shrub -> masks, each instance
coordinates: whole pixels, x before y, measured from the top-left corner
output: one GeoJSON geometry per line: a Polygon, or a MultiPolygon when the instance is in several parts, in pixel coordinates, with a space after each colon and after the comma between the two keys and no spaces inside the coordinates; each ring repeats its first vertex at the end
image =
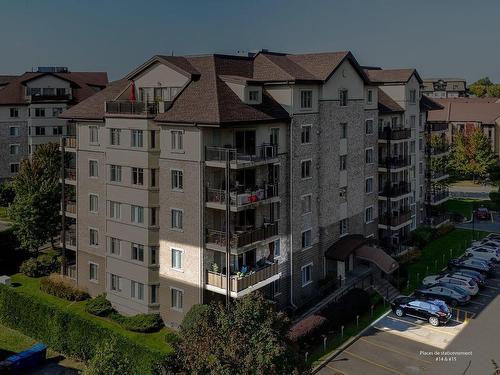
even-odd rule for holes
{"type": "Polygon", "coordinates": [[[44,292],[69,301],[81,301],[90,298],[88,293],[72,285],[69,281],[65,280],[62,276],[54,274],[47,277],[42,278],[40,282],[40,289],[44,292]]]}
{"type": "Polygon", "coordinates": [[[189,330],[196,325],[198,321],[208,314],[209,309],[210,309],[209,305],[199,304],[194,304],[191,308],[185,315],[181,324],[182,329],[189,330]]]}
{"type": "Polygon", "coordinates": [[[412,243],[421,248],[422,248],[430,242],[433,238],[434,234],[432,229],[428,227],[420,227],[415,230],[411,233],[411,237],[412,243]]]}
{"type": "Polygon", "coordinates": [[[436,229],[436,237],[439,237],[447,235],[449,233],[455,229],[454,225],[450,223],[443,225],[436,229]]]}
{"type": "Polygon", "coordinates": [[[61,258],[57,253],[53,251],[53,252],[41,254],[36,258],[31,258],[26,260],[21,264],[20,268],[20,272],[30,277],[36,277],[47,276],[51,274],[60,270],[61,264],[61,258]]]}
{"type": "Polygon", "coordinates": [[[11,183],[7,182],[4,182],[0,184],[0,206],[8,207],[14,200],[15,196],[15,192],[13,188],[11,183]]]}
{"type": "Polygon", "coordinates": [[[117,313],[111,313],[110,318],[120,324],[125,329],[130,331],[146,333],[155,332],[159,331],[164,325],[163,321],[159,314],[140,314],[133,316],[128,317],[117,313]]]}
{"type": "Polygon", "coordinates": [[[88,363],[86,368],[83,372],[83,375],[132,375],[130,359],[122,356],[115,348],[116,340],[110,340],[112,341],[107,341],[101,344],[95,354],[88,363]]]}
{"type": "Polygon", "coordinates": [[[288,334],[288,338],[295,343],[302,343],[311,340],[328,324],[328,320],[324,317],[319,315],[311,315],[292,326],[288,334]]]}
{"type": "Polygon", "coordinates": [[[20,267],[20,272],[27,276],[32,277],[37,277],[41,276],[40,273],[39,264],[36,258],[30,258],[24,261],[23,261],[20,267]]]}
{"type": "Polygon", "coordinates": [[[103,317],[107,316],[114,312],[114,310],[110,302],[106,298],[106,294],[101,294],[87,301],[85,307],[85,311],[93,315],[103,317]]]}
{"type": "Polygon", "coordinates": [[[164,363],[168,354],[150,348],[124,336],[114,331],[63,307],[52,304],[40,297],[17,292],[15,288],[0,285],[0,323],[5,325],[35,339],[43,342],[52,349],[68,356],[85,361],[89,360],[95,356],[101,348],[103,342],[114,340],[114,348],[121,357],[126,358],[130,361],[130,372],[134,374],[152,375],[154,366],[158,363],[164,363]]]}

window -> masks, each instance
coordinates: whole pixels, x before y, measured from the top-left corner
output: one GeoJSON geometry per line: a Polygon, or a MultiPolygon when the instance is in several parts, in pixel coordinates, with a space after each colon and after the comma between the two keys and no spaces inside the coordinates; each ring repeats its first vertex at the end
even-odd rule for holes
{"type": "Polygon", "coordinates": [[[183,250],[173,249],[171,251],[171,267],[174,269],[181,270],[182,268],[182,260],[183,250]]]}
{"type": "Polygon", "coordinates": [[[273,202],[271,206],[271,219],[272,221],[276,221],[280,220],[281,215],[280,214],[281,203],[279,202],[273,202]]]}
{"type": "Polygon", "coordinates": [[[340,168],[338,168],[342,171],[346,170],[347,158],[347,156],[345,155],[341,155],[340,158],[340,168]]]}
{"type": "Polygon", "coordinates": [[[347,218],[345,219],[340,220],[339,227],[340,227],[339,229],[340,235],[344,235],[348,233],[348,220],[347,218]]]}
{"type": "Polygon", "coordinates": [[[119,129],[110,129],[110,145],[120,145],[120,136],[121,130],[119,129]]]}
{"type": "Polygon", "coordinates": [[[92,177],[98,177],[98,164],[96,160],[89,160],[89,176],[92,177]]]}
{"type": "Polygon", "coordinates": [[[143,168],[132,168],[132,184],[137,185],[143,185],[144,181],[144,172],[143,168]]]}
{"type": "Polygon", "coordinates": [[[89,143],[93,144],[97,144],[99,140],[98,139],[98,127],[96,126],[89,126],[89,143]]]}
{"type": "Polygon", "coordinates": [[[274,256],[276,257],[280,257],[281,255],[281,246],[280,239],[278,239],[274,241],[274,256]]]}
{"type": "Polygon", "coordinates": [[[121,291],[121,279],[119,276],[112,274],[110,274],[110,289],[113,291],[121,291]]]}
{"type": "Polygon", "coordinates": [[[156,187],[157,185],[157,183],[158,169],[151,169],[150,172],[150,183],[151,187],[156,187]]]}
{"type": "Polygon", "coordinates": [[[340,126],[341,133],[340,136],[341,139],[346,139],[347,137],[347,123],[341,123],[340,126]]]}
{"type": "Polygon", "coordinates": [[[419,162],[419,174],[423,174],[423,162],[419,162]]]}
{"type": "Polygon", "coordinates": [[[94,281],[98,281],[98,265],[94,263],[89,263],[89,280],[94,281]]]}
{"type": "Polygon", "coordinates": [[[35,108],[35,117],[45,117],[45,108],[35,108]]]}
{"type": "Polygon", "coordinates": [[[150,262],[152,265],[156,265],[158,261],[158,248],[155,246],[151,246],[150,249],[150,262]]]}
{"type": "Polygon", "coordinates": [[[249,101],[255,102],[259,101],[259,91],[257,90],[250,90],[249,93],[249,101]]]}
{"type": "Polygon", "coordinates": [[[172,186],[172,190],[183,190],[183,171],[179,170],[172,170],[171,172],[172,186]]]}
{"type": "Polygon", "coordinates": [[[413,130],[415,128],[416,124],[416,117],[417,116],[414,115],[410,116],[410,126],[413,130]]]}
{"type": "Polygon", "coordinates": [[[10,173],[18,173],[19,171],[19,163],[11,163],[10,166],[10,173]]]}
{"type": "Polygon", "coordinates": [[[302,144],[306,144],[311,143],[311,130],[312,126],[310,125],[303,125],[301,129],[301,142],[302,144]]]}
{"type": "Polygon", "coordinates": [[[53,88],[47,87],[49,88],[44,88],[42,89],[43,95],[44,96],[55,96],[55,89],[53,88]]]}
{"type": "Polygon", "coordinates": [[[155,304],[159,303],[159,285],[151,285],[150,288],[150,302],[151,304],[155,304]]]}
{"type": "Polygon", "coordinates": [[[342,106],[347,106],[348,102],[348,91],[349,90],[343,89],[339,91],[339,105],[342,106]]]}
{"type": "Polygon", "coordinates": [[[302,285],[303,287],[311,283],[312,281],[312,268],[313,264],[311,262],[310,264],[306,265],[301,268],[301,275],[302,285]]]}
{"type": "Polygon", "coordinates": [[[182,229],[183,227],[183,211],[178,209],[172,209],[171,212],[171,228],[176,229],[182,229]]]}
{"type": "Polygon", "coordinates": [[[367,101],[368,103],[372,103],[373,101],[373,90],[368,90],[367,95],[367,101]]]}
{"type": "Polygon", "coordinates": [[[18,108],[10,108],[10,116],[11,118],[15,118],[19,117],[19,112],[18,108]]]}
{"type": "Polygon", "coordinates": [[[95,213],[99,212],[98,211],[98,196],[94,194],[90,194],[89,197],[89,211],[95,213]]]}
{"type": "Polygon", "coordinates": [[[178,130],[172,130],[171,133],[171,149],[174,151],[182,151],[183,149],[183,132],[178,130]]]}
{"type": "Polygon", "coordinates": [[[413,139],[410,143],[410,153],[415,153],[416,147],[415,148],[416,144],[414,140],[413,139]]]}
{"type": "Polygon", "coordinates": [[[56,126],[52,128],[53,135],[62,135],[63,133],[63,127],[61,126],[56,126]]]}
{"type": "Polygon", "coordinates": [[[300,95],[301,93],[301,108],[304,109],[308,109],[312,108],[312,90],[301,90],[300,95]]]}
{"type": "Polygon", "coordinates": [[[373,192],[373,177],[370,177],[365,180],[365,193],[368,194],[373,192]]]}
{"type": "Polygon", "coordinates": [[[134,147],[139,147],[137,148],[143,147],[143,131],[141,130],[132,130],[131,133],[131,146],[134,147]]]}
{"type": "Polygon", "coordinates": [[[150,147],[151,149],[155,149],[156,147],[156,130],[155,132],[154,130],[150,132],[150,147]]]}
{"type": "Polygon", "coordinates": [[[366,120],[365,121],[365,134],[373,134],[373,119],[368,119],[366,120]]]}
{"type": "Polygon", "coordinates": [[[121,251],[121,242],[119,239],[115,238],[110,238],[110,253],[116,255],[120,255],[121,251]]]}
{"type": "Polygon", "coordinates": [[[373,221],[373,207],[369,207],[365,209],[365,223],[369,223],[373,221]]]}
{"type": "Polygon", "coordinates": [[[155,226],[159,224],[157,222],[158,218],[158,212],[159,208],[155,207],[154,207],[150,209],[150,226],[155,226]]]}
{"type": "Polygon", "coordinates": [[[140,244],[132,243],[131,259],[134,260],[142,262],[144,261],[144,246],[140,244]]]}
{"type": "Polygon", "coordinates": [[[113,182],[121,182],[122,178],[122,170],[121,166],[115,165],[111,165],[110,168],[110,181],[113,182]]]}
{"type": "Polygon", "coordinates": [[[270,131],[270,144],[273,145],[278,145],[279,143],[279,128],[271,128],[270,131]]]}
{"type": "Polygon", "coordinates": [[[171,292],[171,308],[175,310],[182,310],[183,306],[183,291],[180,290],[172,287],[171,292]]]}
{"type": "Polygon", "coordinates": [[[305,249],[310,247],[312,243],[312,230],[310,229],[303,232],[302,233],[302,239],[301,237],[302,245],[302,249],[305,249]]]}
{"type": "Polygon", "coordinates": [[[280,295],[281,293],[281,284],[280,280],[282,279],[278,279],[274,281],[272,285],[273,285],[273,295],[276,296],[280,295]]]}
{"type": "Polygon", "coordinates": [[[35,135],[40,136],[44,136],[45,134],[45,127],[36,126],[35,129],[35,135]]]}
{"type": "Polygon", "coordinates": [[[98,231],[95,229],[91,229],[93,228],[89,229],[89,244],[92,246],[98,246],[98,231]]]}
{"type": "Polygon", "coordinates": [[[369,148],[365,150],[365,160],[366,164],[372,164],[374,162],[373,157],[373,148],[369,148]]]}
{"type": "Polygon", "coordinates": [[[410,99],[410,103],[415,104],[416,102],[416,91],[417,90],[413,89],[409,91],[410,99]]]}
{"type": "Polygon", "coordinates": [[[137,299],[140,300],[144,300],[144,284],[131,280],[131,298],[137,299]]]}
{"type": "Polygon", "coordinates": [[[20,135],[20,128],[17,126],[11,126],[9,130],[9,131],[10,136],[16,136],[16,137],[20,135]]]}
{"type": "Polygon", "coordinates": [[[422,151],[423,149],[423,140],[421,137],[419,140],[419,150],[422,151]]]}
{"type": "Polygon", "coordinates": [[[20,146],[17,144],[11,144],[10,146],[9,144],[9,149],[10,155],[17,155],[19,154],[19,150],[20,146]]]}
{"type": "Polygon", "coordinates": [[[63,112],[63,108],[59,107],[56,107],[52,108],[52,115],[53,117],[57,117],[63,112]]]}
{"type": "Polygon", "coordinates": [[[311,169],[312,161],[310,160],[306,160],[301,162],[301,175],[302,179],[309,178],[311,177],[311,169]]]}
{"type": "Polygon", "coordinates": [[[302,214],[306,214],[311,212],[312,208],[312,196],[313,195],[309,194],[301,197],[302,209],[302,214]]]}
{"type": "Polygon", "coordinates": [[[141,224],[144,222],[144,207],[132,205],[131,208],[131,221],[132,223],[141,224]]]}
{"type": "Polygon", "coordinates": [[[110,202],[110,218],[116,219],[120,219],[121,217],[121,205],[119,202],[111,201],[110,202]]]}

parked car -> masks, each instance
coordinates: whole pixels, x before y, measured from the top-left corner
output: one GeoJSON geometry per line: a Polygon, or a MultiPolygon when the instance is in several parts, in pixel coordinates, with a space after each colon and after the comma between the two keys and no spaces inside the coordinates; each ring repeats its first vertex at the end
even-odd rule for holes
{"type": "Polygon", "coordinates": [[[465,254],[469,254],[477,258],[485,259],[492,262],[496,263],[500,262],[500,254],[497,250],[484,246],[486,247],[476,247],[470,248],[466,250],[465,254]]]}
{"type": "Polygon", "coordinates": [[[421,319],[425,319],[433,326],[438,326],[441,324],[445,324],[451,319],[451,313],[445,302],[441,300],[436,300],[422,301],[415,298],[402,296],[395,299],[391,304],[392,311],[399,317],[406,315],[421,319]]]}
{"type": "Polygon", "coordinates": [[[485,274],[486,275],[490,276],[494,274],[494,269],[483,262],[473,258],[466,259],[462,259],[454,258],[449,261],[448,264],[449,268],[453,270],[457,268],[474,270],[485,274]]]}
{"type": "Polygon", "coordinates": [[[445,271],[440,274],[462,275],[461,276],[471,277],[480,287],[485,285],[485,281],[486,279],[485,275],[479,272],[467,269],[459,269],[461,268],[451,271],[445,271]]]}
{"type": "Polygon", "coordinates": [[[474,248],[486,248],[496,252],[496,253],[500,255],[500,245],[496,245],[495,243],[487,242],[483,243],[473,243],[471,247],[474,248]]]}
{"type": "Polygon", "coordinates": [[[462,305],[468,303],[471,298],[464,290],[457,287],[452,286],[448,284],[436,284],[429,287],[424,286],[418,287],[414,292],[415,296],[420,297],[431,299],[435,299],[435,298],[443,300],[448,304],[452,306],[462,305]]]}
{"type": "Polygon", "coordinates": [[[487,238],[487,237],[480,240],[473,241],[471,245],[472,246],[483,246],[485,245],[490,246],[496,248],[500,250],[500,240],[499,240],[492,238],[487,238]]]}
{"type": "Polygon", "coordinates": [[[492,233],[488,234],[485,238],[491,239],[493,240],[500,241],[500,234],[496,233],[492,233]]]}
{"type": "Polygon", "coordinates": [[[442,275],[434,275],[428,276],[423,279],[422,284],[426,286],[430,286],[439,283],[445,283],[458,286],[464,289],[468,294],[472,296],[476,295],[479,291],[478,285],[476,281],[470,277],[449,273],[442,275]]]}
{"type": "Polygon", "coordinates": [[[475,213],[476,219],[481,220],[491,220],[491,214],[487,207],[481,207],[477,209],[475,213]]]}
{"type": "Polygon", "coordinates": [[[482,258],[469,253],[465,253],[458,258],[458,259],[462,260],[466,260],[471,259],[476,262],[481,263],[482,263],[488,267],[492,268],[494,270],[494,262],[489,259],[482,258]]]}

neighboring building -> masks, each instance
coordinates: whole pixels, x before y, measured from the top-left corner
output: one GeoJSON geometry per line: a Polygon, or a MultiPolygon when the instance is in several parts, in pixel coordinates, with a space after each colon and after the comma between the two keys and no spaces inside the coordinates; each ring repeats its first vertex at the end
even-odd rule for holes
{"type": "Polygon", "coordinates": [[[399,250],[411,229],[424,220],[424,195],[420,188],[424,183],[424,117],[420,107],[420,79],[416,71],[363,70],[350,52],[292,55],[262,52],[250,57],[218,55],[184,57],[156,55],[124,78],[60,115],[76,128],[76,137],[66,137],[67,152],[73,155],[67,167],[66,183],[77,187],[65,210],[72,226],[67,237],[70,265],[65,273],[94,295],[104,292],[118,310],[127,314],[159,311],[167,325],[177,326],[193,304],[223,298],[226,293],[226,248],[230,250],[231,295],[234,299],[259,289],[280,306],[301,306],[318,294],[321,279],[335,279],[344,282],[368,273],[393,272],[398,266],[382,249],[370,246],[380,235],[391,250],[399,250]],[[388,216],[397,210],[397,222],[388,216]],[[226,239],[226,222],[232,235],[226,239]],[[226,195],[226,177],[230,193],[226,195]]]}
{"type": "Polygon", "coordinates": [[[0,76],[0,181],[10,178],[16,174],[19,169],[20,161],[30,155],[41,144],[51,142],[59,142],[60,136],[67,134],[66,121],[58,118],[59,114],[71,106],[87,98],[105,87],[108,83],[107,74],[100,72],[68,72],[67,68],[39,68],[37,72],[28,72],[18,76],[0,76]]]}
{"type": "Polygon", "coordinates": [[[422,93],[427,96],[431,98],[452,98],[467,97],[466,83],[465,79],[457,78],[428,78],[423,80],[423,84],[422,93]]]}

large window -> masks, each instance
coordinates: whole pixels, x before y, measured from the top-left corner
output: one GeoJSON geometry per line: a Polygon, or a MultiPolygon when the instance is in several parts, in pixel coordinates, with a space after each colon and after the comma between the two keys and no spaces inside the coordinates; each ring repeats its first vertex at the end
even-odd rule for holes
{"type": "Polygon", "coordinates": [[[110,218],[116,219],[120,219],[121,217],[121,205],[119,202],[111,201],[110,202],[110,218]]]}
{"type": "Polygon", "coordinates": [[[366,164],[370,164],[374,163],[373,150],[374,152],[373,148],[369,148],[365,150],[365,160],[366,164]]]}
{"type": "Polygon", "coordinates": [[[120,255],[121,253],[121,241],[117,238],[110,237],[110,247],[109,252],[112,254],[116,255],[120,255]]]}
{"type": "Polygon", "coordinates": [[[410,90],[409,95],[410,103],[415,104],[416,102],[416,91],[417,90],[414,89],[410,90]]]}
{"type": "Polygon", "coordinates": [[[98,265],[94,263],[89,263],[89,280],[94,281],[98,281],[98,265]]]}
{"type": "Polygon", "coordinates": [[[89,231],[89,244],[92,246],[98,246],[98,232],[96,229],[90,228],[89,231]]]}
{"type": "Polygon", "coordinates": [[[112,291],[116,291],[120,292],[121,290],[121,279],[119,276],[112,274],[110,274],[110,288],[112,291]]]}
{"type": "Polygon", "coordinates": [[[45,117],[45,108],[35,108],[35,117],[45,117]]]}
{"type": "Polygon", "coordinates": [[[143,299],[144,301],[144,284],[131,280],[131,298],[137,299],[142,301],[143,299]]]}
{"type": "Polygon", "coordinates": [[[301,162],[301,175],[302,179],[309,178],[311,177],[311,169],[312,161],[310,160],[306,160],[301,162]]]}
{"type": "Polygon", "coordinates": [[[89,176],[92,177],[98,177],[98,164],[96,160],[89,160],[89,176]]]}
{"type": "Polygon", "coordinates": [[[155,265],[158,263],[158,247],[154,246],[151,246],[150,249],[150,264],[155,265]]]}
{"type": "Polygon", "coordinates": [[[182,261],[183,251],[178,249],[172,249],[171,252],[171,267],[174,269],[181,270],[182,268],[182,261]]]}
{"type": "Polygon", "coordinates": [[[312,244],[312,231],[310,228],[309,230],[303,231],[302,234],[301,243],[302,249],[304,249],[309,248],[312,244]]]}
{"type": "Polygon", "coordinates": [[[11,136],[15,136],[16,137],[20,135],[20,128],[17,126],[11,126],[9,130],[10,137],[11,136]]]}
{"type": "Polygon", "coordinates": [[[19,112],[18,108],[10,108],[10,116],[11,118],[15,118],[19,117],[19,112]]]}
{"type": "Polygon", "coordinates": [[[122,170],[121,166],[115,165],[111,165],[110,168],[110,181],[113,182],[121,182],[122,178],[122,170]]]}
{"type": "Polygon", "coordinates": [[[134,147],[140,148],[143,147],[143,131],[141,130],[132,130],[131,133],[131,146],[134,147]]]}
{"type": "Polygon", "coordinates": [[[369,207],[365,209],[365,223],[371,223],[373,220],[373,207],[369,207]]]}
{"type": "Polygon", "coordinates": [[[183,171],[179,170],[172,170],[171,173],[172,186],[172,190],[183,190],[183,171]]]}
{"type": "Polygon", "coordinates": [[[40,136],[44,136],[46,134],[46,130],[45,127],[37,126],[35,128],[35,135],[40,136]]]}
{"type": "Polygon", "coordinates": [[[302,209],[302,214],[306,214],[311,212],[312,208],[312,195],[310,194],[308,194],[301,197],[302,209]]]}
{"type": "Polygon", "coordinates": [[[176,209],[172,209],[171,212],[171,228],[176,229],[182,229],[183,227],[183,214],[182,210],[176,209]]]}
{"type": "Polygon", "coordinates": [[[171,292],[171,308],[175,310],[182,310],[183,306],[183,291],[180,290],[172,287],[171,292]]]}
{"type": "Polygon", "coordinates": [[[301,142],[302,144],[306,144],[311,143],[311,132],[312,126],[310,125],[303,125],[301,129],[301,142]]]}
{"type": "Polygon", "coordinates": [[[174,151],[182,151],[183,149],[183,131],[176,130],[172,130],[171,133],[171,149],[174,151]]]}
{"type": "Polygon", "coordinates": [[[98,142],[98,127],[96,126],[89,126],[89,143],[93,144],[97,144],[98,142]]]}
{"type": "Polygon", "coordinates": [[[155,304],[159,303],[159,285],[150,285],[150,302],[151,304],[155,304]]]}
{"type": "Polygon", "coordinates": [[[371,119],[367,119],[365,122],[365,132],[367,135],[372,134],[373,134],[373,120],[371,119]]]}
{"type": "Polygon", "coordinates": [[[132,247],[131,256],[132,260],[134,260],[142,262],[144,261],[144,245],[140,244],[132,243],[132,247]]]}
{"type": "Polygon", "coordinates": [[[132,184],[137,185],[143,185],[144,183],[144,172],[143,168],[132,168],[132,184]]]}
{"type": "Polygon", "coordinates": [[[144,223],[144,207],[132,205],[131,208],[131,222],[133,223],[140,224],[144,223]]]}
{"type": "Polygon", "coordinates": [[[119,129],[110,129],[110,145],[120,145],[120,136],[121,130],[119,129]]]}
{"type": "Polygon", "coordinates": [[[9,149],[10,155],[19,155],[20,145],[16,144],[11,144],[10,146],[9,144],[9,149]]]}
{"type": "Polygon", "coordinates": [[[301,108],[304,109],[308,109],[312,108],[312,90],[301,90],[300,95],[301,93],[301,108]]]}
{"type": "Polygon", "coordinates": [[[89,194],[89,211],[93,213],[97,213],[98,211],[98,196],[95,194],[89,194]]]}
{"type": "Polygon", "coordinates": [[[367,177],[365,181],[365,193],[367,193],[368,194],[373,192],[373,177],[367,177]]]}
{"type": "Polygon", "coordinates": [[[306,265],[301,268],[301,276],[302,286],[305,286],[311,283],[312,281],[312,271],[313,264],[311,263],[307,265],[306,265]]]}

